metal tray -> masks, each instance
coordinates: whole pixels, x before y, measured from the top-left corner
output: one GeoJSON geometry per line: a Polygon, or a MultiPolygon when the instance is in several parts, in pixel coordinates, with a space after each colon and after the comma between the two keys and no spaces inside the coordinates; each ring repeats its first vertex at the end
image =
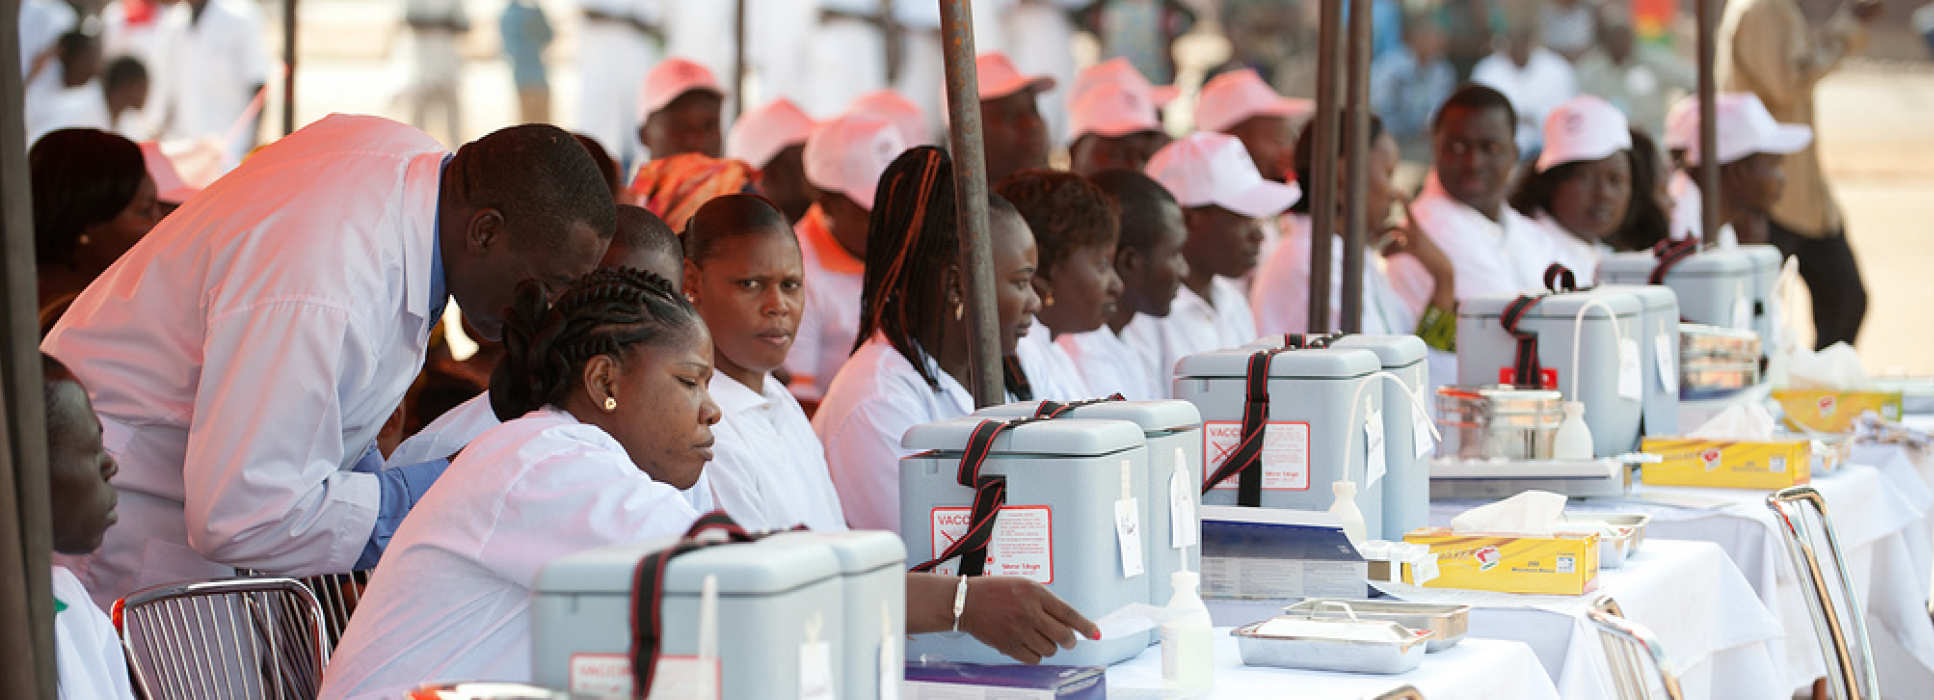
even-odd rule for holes
{"type": "Polygon", "coordinates": [[[1471,607],[1467,605],[1434,604],[1385,600],[1354,600],[1313,598],[1283,608],[1283,615],[1313,619],[1331,616],[1341,613],[1352,619],[1394,622],[1409,629],[1426,630],[1433,634],[1426,644],[1427,652],[1433,653],[1456,646],[1466,634],[1471,607]]]}
{"type": "Polygon", "coordinates": [[[1646,527],[1652,516],[1645,514],[1581,514],[1566,516],[1566,520],[1572,522],[1606,523],[1618,527],[1620,531],[1614,534],[1600,533],[1599,565],[1601,569],[1621,568],[1625,561],[1637,553],[1644,540],[1646,527]]]}
{"type": "Polygon", "coordinates": [[[1256,631],[1268,621],[1262,621],[1236,628],[1230,632],[1237,640],[1241,658],[1245,665],[1373,674],[1397,674],[1413,670],[1422,662],[1431,632],[1409,629],[1395,623],[1387,623],[1393,631],[1401,633],[1400,641],[1366,641],[1326,638],[1318,636],[1263,636],[1256,631]]]}

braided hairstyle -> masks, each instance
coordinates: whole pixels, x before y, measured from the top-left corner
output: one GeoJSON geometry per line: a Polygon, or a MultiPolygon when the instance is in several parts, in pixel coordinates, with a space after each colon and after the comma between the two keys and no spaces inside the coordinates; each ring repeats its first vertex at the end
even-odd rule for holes
{"type": "Polygon", "coordinates": [[[547,291],[540,282],[528,281],[519,284],[504,327],[504,355],[490,381],[491,406],[498,419],[508,421],[540,407],[562,403],[589,359],[603,354],[617,359],[627,347],[641,343],[657,343],[703,325],[694,309],[669,281],[653,273],[633,268],[601,268],[574,280],[554,304],[547,303],[547,291]]]}

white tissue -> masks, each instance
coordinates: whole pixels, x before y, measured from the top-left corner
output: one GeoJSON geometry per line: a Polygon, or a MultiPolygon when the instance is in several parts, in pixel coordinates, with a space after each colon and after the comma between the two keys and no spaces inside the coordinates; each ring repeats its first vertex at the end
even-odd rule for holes
{"type": "Polygon", "coordinates": [[[1554,533],[1562,523],[1562,512],[1567,499],[1564,495],[1545,491],[1529,490],[1506,499],[1470,509],[1452,519],[1451,528],[1454,533],[1487,533],[1538,536],[1548,536],[1554,533]]]}
{"type": "Polygon", "coordinates": [[[1775,419],[1762,402],[1754,401],[1746,401],[1733,404],[1688,433],[1688,437],[1711,440],[1734,441],[1761,441],[1773,439],[1775,419]]]}
{"type": "Polygon", "coordinates": [[[1844,342],[1838,342],[1816,353],[1803,347],[1792,348],[1787,369],[1789,387],[1799,389],[1853,390],[1865,388],[1870,382],[1856,351],[1844,342]]]}

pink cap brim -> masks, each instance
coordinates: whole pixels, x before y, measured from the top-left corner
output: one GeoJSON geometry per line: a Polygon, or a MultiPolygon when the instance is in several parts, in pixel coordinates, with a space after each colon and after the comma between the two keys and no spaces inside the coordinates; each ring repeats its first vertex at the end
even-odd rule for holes
{"type": "Polygon", "coordinates": [[[1045,92],[1053,89],[1056,85],[1055,79],[1048,76],[1018,76],[1017,78],[1006,83],[991,87],[983,86],[980,92],[980,99],[984,101],[1001,99],[1015,94],[1025,89],[1029,89],[1039,92],[1045,92]]]}
{"type": "Polygon", "coordinates": [[[1784,155],[1798,152],[1808,147],[1813,140],[1814,134],[1813,129],[1807,125],[1782,123],[1756,150],[1761,152],[1784,155]]]}
{"type": "Polygon", "coordinates": [[[1294,183],[1279,183],[1267,180],[1263,180],[1244,191],[1227,198],[1215,200],[1215,204],[1236,213],[1252,218],[1266,218],[1275,216],[1287,210],[1299,200],[1302,194],[1299,186],[1294,183]]]}

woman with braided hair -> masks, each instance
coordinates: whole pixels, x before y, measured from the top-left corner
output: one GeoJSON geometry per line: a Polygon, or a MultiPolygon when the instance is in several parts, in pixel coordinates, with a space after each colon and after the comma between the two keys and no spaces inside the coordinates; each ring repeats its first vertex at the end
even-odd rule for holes
{"type": "Polygon", "coordinates": [[[624,268],[596,270],[574,282],[548,307],[544,288],[531,281],[519,286],[504,331],[505,356],[492,377],[491,406],[505,422],[469,443],[396,531],[324,676],[322,698],[392,696],[421,683],[454,680],[528,681],[531,665],[530,586],[546,562],[571,552],[683,532],[700,512],[682,491],[693,487],[712,454],[712,426],[721,416],[705,389],[713,371],[713,348],[704,322],[671,283],[653,273],[624,268]]]}

